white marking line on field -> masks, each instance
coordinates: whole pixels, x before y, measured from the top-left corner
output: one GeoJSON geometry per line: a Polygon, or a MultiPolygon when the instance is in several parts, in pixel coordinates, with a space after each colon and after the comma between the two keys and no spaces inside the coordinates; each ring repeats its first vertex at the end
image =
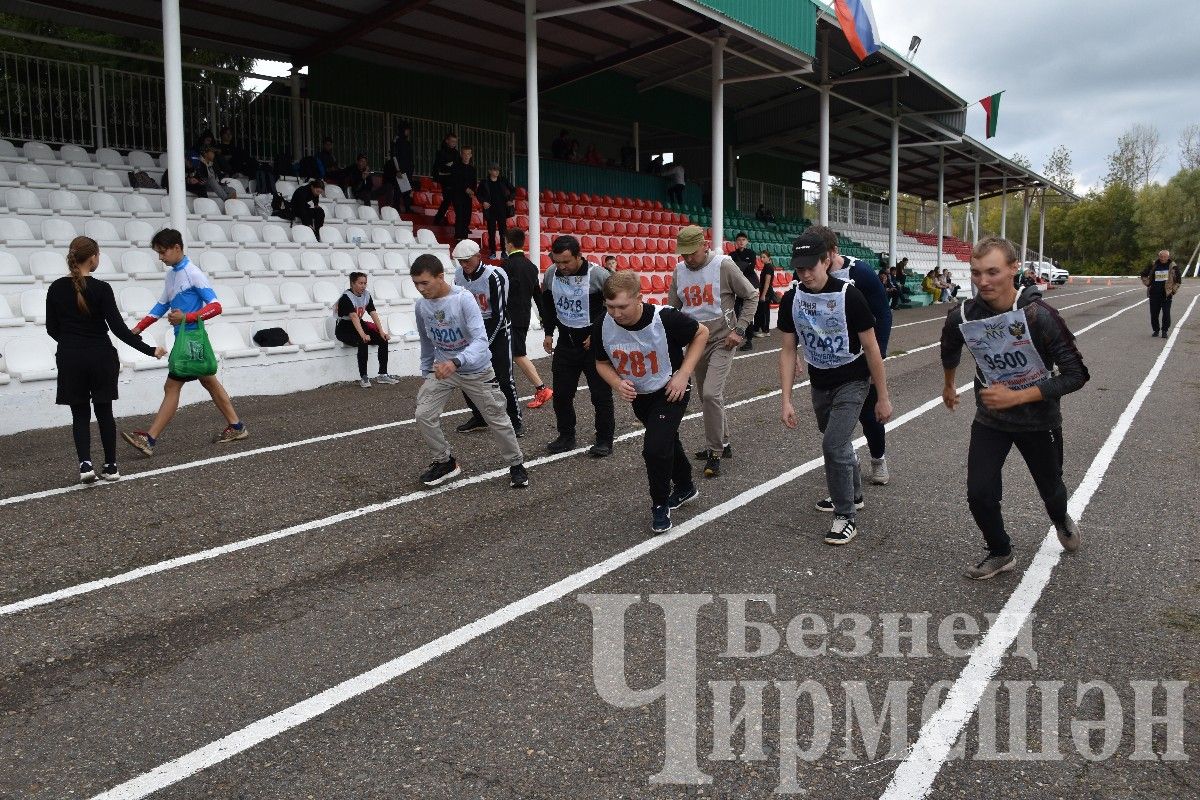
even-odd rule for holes
{"type": "MultiPolygon", "coordinates": [[[[973,715],[988,684],[997,674],[1003,657],[1029,616],[1049,581],[1063,551],[1051,526],[1032,562],[986,635],[949,691],[942,705],[921,729],[917,742],[895,772],[880,800],[923,800],[930,792],[943,763],[973,715]]],[[[1178,336],[1200,297],[1194,297],[1153,366],[1110,432],[1069,501],[1069,511],[1077,520],[1081,517],[1098,488],[1172,351],[1178,336]]]]}
{"type": "MultiPolygon", "coordinates": [[[[92,484],[74,484],[0,499],[0,507],[24,502],[52,497],[78,491],[94,491],[123,485],[131,482],[187,470],[325,442],[413,424],[415,419],[409,419],[390,422],[252,449],[247,449],[182,463],[123,475],[121,480],[116,482],[99,481],[92,484]]],[[[779,348],[735,355],[735,361],[779,352],[779,348]]],[[[468,413],[468,407],[445,412],[441,416],[448,417],[468,413]]],[[[1087,303],[1080,303],[1059,309],[1063,311],[1087,303]]],[[[522,403],[532,399],[532,395],[518,399],[522,403]]],[[[588,390],[586,384],[578,389],[583,392],[588,390]]],[[[1121,292],[1110,297],[1116,297],[1127,292],[1121,292]]],[[[921,323],[906,323],[898,327],[921,323]]],[[[1107,298],[1097,298],[1089,303],[1107,298]]],[[[925,322],[945,317],[935,317],[925,322]]]]}
{"type": "MultiPolygon", "coordinates": [[[[334,708],[428,663],[490,632],[554,602],[732,512],[822,466],[823,457],[810,460],[701,513],[674,527],[671,532],[651,538],[510,604],[385,663],[251,724],[95,796],[91,800],[138,800],[185,779],[311,720],[334,708]]],[[[896,429],[942,405],[942,397],[937,397],[906,413],[886,425],[888,432],[896,429]]],[[[1080,330],[1079,335],[1141,304],[1144,300],[1080,330]]],[[[973,380],[956,388],[960,395],[973,388],[973,380]]],[[[865,445],[865,436],[853,441],[856,450],[865,445]]],[[[1010,627],[1014,639],[1020,624],[1010,627]]],[[[997,630],[1004,614],[991,630],[997,630]]]]}
{"type": "MultiPolygon", "coordinates": [[[[345,702],[374,689],[512,621],[541,608],[681,538],[696,529],[728,514],[816,469],[823,467],[823,457],[817,457],[737,495],[676,526],[668,533],[646,540],[599,563],[578,572],[402,655],[169,762],[96,796],[91,800],[137,800],[180,781],[306,722],[345,702]]],[[[893,430],[943,404],[939,396],[904,414],[886,425],[887,430],[893,430]]],[[[956,388],[960,394],[973,388],[972,381],[956,388]]],[[[853,441],[856,450],[866,444],[865,436],[853,441]]]]}
{"type": "MultiPolygon", "coordinates": [[[[0,606],[0,617],[51,604],[232,553],[403,505],[476,483],[508,476],[508,467],[463,478],[441,486],[415,492],[268,533],[151,564],[104,578],[97,579],[0,606]]],[[[530,468],[581,454],[589,448],[581,447],[564,453],[536,458],[525,465],[530,468]]],[[[775,390],[725,405],[730,409],[778,396],[782,390],[775,390]]],[[[1080,330],[1079,335],[1147,301],[1142,300],[1080,330]]],[[[615,437],[614,444],[644,435],[644,428],[639,428],[615,437]]],[[[887,358],[891,360],[937,347],[939,343],[935,342],[887,358]]],[[[702,418],[702,411],[685,415],[683,421],[702,418]]],[[[810,383],[804,380],[793,388],[800,388],[810,383]]]]}
{"type": "MultiPolygon", "coordinates": [[[[1062,307],[1056,310],[1063,311],[1080,306],[1108,299],[1112,299],[1136,290],[1136,288],[1127,290],[1062,307]]],[[[941,314],[927,319],[904,323],[897,325],[893,325],[892,330],[912,326],[923,324],[935,321],[943,321],[947,318],[945,314],[941,314]]],[[[1059,295],[1056,297],[1065,297],[1077,294],[1084,294],[1103,290],[1101,289],[1093,289],[1079,292],[1075,292],[1059,295]]],[[[947,311],[953,308],[954,304],[947,304],[947,311]]],[[[1042,298],[1048,300],[1053,298],[1043,297],[1042,298]]],[[[1104,290],[1112,287],[1103,287],[1104,290]]]]}

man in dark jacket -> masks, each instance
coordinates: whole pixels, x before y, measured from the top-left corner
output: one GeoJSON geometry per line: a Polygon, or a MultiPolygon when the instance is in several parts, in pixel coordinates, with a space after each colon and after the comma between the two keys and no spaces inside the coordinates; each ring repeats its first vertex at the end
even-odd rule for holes
{"type": "Polygon", "coordinates": [[[476,192],[482,206],[488,233],[486,252],[493,256],[501,251],[506,236],[507,218],[512,215],[515,203],[515,188],[500,174],[500,165],[493,161],[488,167],[487,176],[479,182],[476,192]]]}
{"type": "Polygon", "coordinates": [[[299,187],[293,194],[291,201],[291,209],[295,220],[313,229],[318,241],[322,240],[320,230],[323,225],[325,214],[319,203],[325,184],[323,180],[318,179],[299,187]]]}
{"type": "MultiPolygon", "coordinates": [[[[758,276],[755,270],[756,262],[754,251],[749,246],[748,237],[745,232],[739,232],[735,238],[735,248],[730,257],[757,292],[760,288],[758,276]]],[[[752,351],[754,337],[758,330],[756,323],[752,322],[747,329],[744,343],[739,347],[740,351],[752,351]]],[[[740,314],[742,302],[739,298],[735,303],[735,315],[740,314]]]]}
{"type": "Polygon", "coordinates": [[[456,166],[461,163],[461,156],[458,149],[458,137],[451,132],[445,138],[435,157],[431,172],[434,179],[438,182],[442,189],[443,198],[434,218],[434,223],[443,226],[446,222],[445,216],[453,201],[453,178],[456,166]]]}
{"type": "Polygon", "coordinates": [[[455,224],[455,238],[460,241],[468,238],[470,232],[473,203],[478,183],[476,168],[473,162],[473,150],[469,147],[462,147],[461,158],[455,167],[451,177],[451,193],[456,217],[455,224]]]}
{"type": "Polygon", "coordinates": [[[388,160],[384,169],[384,180],[393,186],[393,205],[400,213],[411,213],[414,170],[414,155],[411,137],[411,124],[404,122],[397,127],[397,132],[391,143],[388,160]]]}
{"type": "Polygon", "coordinates": [[[1171,320],[1171,308],[1173,297],[1178,290],[1181,283],[1181,272],[1176,263],[1172,261],[1168,250],[1163,250],[1158,253],[1158,258],[1141,272],[1140,277],[1143,284],[1147,287],[1152,329],[1152,336],[1161,336],[1167,338],[1171,320]]]}
{"type": "Polygon", "coordinates": [[[527,336],[531,321],[531,306],[537,310],[538,318],[542,320],[541,297],[538,268],[527,257],[524,250],[525,232],[514,228],[505,233],[508,256],[501,264],[509,279],[508,314],[512,331],[511,341],[513,360],[535,389],[534,397],[526,406],[532,409],[539,408],[553,398],[553,391],[543,383],[536,367],[527,354],[527,336]]]}

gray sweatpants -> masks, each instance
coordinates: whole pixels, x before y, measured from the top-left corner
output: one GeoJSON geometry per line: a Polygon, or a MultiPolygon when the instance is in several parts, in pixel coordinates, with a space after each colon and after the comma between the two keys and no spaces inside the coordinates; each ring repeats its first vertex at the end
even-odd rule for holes
{"type": "Polygon", "coordinates": [[[724,393],[725,384],[734,358],[734,351],[725,347],[725,335],[715,336],[707,341],[704,352],[696,366],[693,376],[693,380],[702,405],[706,444],[706,449],[720,451],[725,443],[730,442],[725,408],[724,393]]]}
{"type": "Polygon", "coordinates": [[[852,443],[852,439],[859,416],[869,389],[869,380],[863,379],[847,382],[831,389],[811,388],[812,401],[819,428],[823,435],[822,445],[827,483],[836,514],[853,518],[855,514],[854,500],[862,494],[861,474],[852,443]]]}
{"type": "Polygon", "coordinates": [[[437,462],[447,461],[451,456],[451,449],[441,428],[440,418],[450,397],[456,390],[460,390],[475,404],[490,430],[499,440],[503,457],[510,466],[522,464],[524,459],[506,409],[506,401],[493,370],[491,366],[483,372],[468,374],[456,373],[445,379],[438,379],[431,372],[418,391],[415,417],[417,426],[437,462]]]}

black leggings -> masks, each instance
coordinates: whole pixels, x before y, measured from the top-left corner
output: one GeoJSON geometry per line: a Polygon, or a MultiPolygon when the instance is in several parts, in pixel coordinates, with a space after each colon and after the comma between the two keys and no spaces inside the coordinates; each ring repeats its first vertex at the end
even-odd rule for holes
{"type": "Polygon", "coordinates": [[[388,358],[388,343],[384,340],[375,326],[369,323],[363,323],[363,329],[370,338],[370,342],[363,342],[357,331],[353,327],[352,323],[340,321],[335,330],[336,338],[345,344],[357,348],[357,360],[360,377],[367,377],[368,371],[368,346],[375,345],[378,349],[378,368],[380,376],[387,374],[388,358]]]}
{"type": "Polygon", "coordinates": [[[632,403],[634,414],[646,428],[642,453],[647,471],[652,505],[666,505],[673,484],[676,491],[685,491],[693,487],[692,466],[683,449],[678,432],[679,427],[686,410],[690,393],[680,402],[667,401],[664,387],[650,394],[638,395],[632,403]]]}
{"type": "MultiPolygon", "coordinates": [[[[91,461],[91,434],[90,429],[91,409],[87,402],[70,405],[72,416],[72,432],[79,462],[91,461]]],[[[104,464],[116,464],[116,429],[111,402],[92,401],[99,428],[104,454],[104,464]]]]}
{"type": "Polygon", "coordinates": [[[1052,522],[1061,524],[1066,520],[1068,497],[1062,477],[1063,447],[1061,429],[1019,432],[1005,432],[976,422],[972,424],[967,467],[968,503],[976,523],[983,533],[989,551],[995,555],[1005,555],[1011,551],[1011,542],[1005,529],[1001,512],[1003,466],[1011,447],[1015,445],[1025,461],[1052,522]]]}

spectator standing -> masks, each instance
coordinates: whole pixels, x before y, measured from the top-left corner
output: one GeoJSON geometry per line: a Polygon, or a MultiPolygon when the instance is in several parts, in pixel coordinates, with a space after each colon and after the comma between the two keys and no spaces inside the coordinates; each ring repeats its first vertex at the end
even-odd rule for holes
{"type": "Polygon", "coordinates": [[[70,244],[66,260],[69,274],[54,281],[48,289],[46,301],[46,333],[57,342],[56,365],[58,370],[56,403],[71,407],[73,436],[78,458],[80,481],[88,484],[100,479],[114,481],[121,477],[116,462],[116,430],[112,406],[118,395],[119,357],[108,337],[109,331],[126,344],[147,355],[162,358],[166,350],[146,344],[127,327],[117,307],[111,285],[90,276],[99,263],[99,246],[89,237],[76,237],[70,244]],[[91,459],[90,421],[93,407],[100,431],[104,454],[103,470],[94,469],[91,459]]]}
{"type": "Polygon", "coordinates": [[[325,214],[319,202],[324,190],[325,184],[323,180],[318,179],[299,187],[293,194],[291,201],[291,208],[294,218],[307,226],[312,228],[317,240],[321,240],[321,228],[324,223],[325,214]]]}
{"type": "Polygon", "coordinates": [[[552,158],[559,160],[567,160],[569,156],[572,143],[567,129],[562,129],[558,135],[551,143],[551,150],[552,158]]]}
{"type": "Polygon", "coordinates": [[[338,300],[335,307],[337,322],[335,326],[335,337],[344,344],[357,348],[357,361],[360,377],[359,382],[360,388],[371,388],[371,382],[367,374],[368,348],[371,344],[377,346],[378,370],[377,382],[381,384],[394,384],[400,381],[388,373],[388,343],[391,336],[384,330],[370,293],[367,289],[368,279],[365,273],[356,271],[349,274],[349,287],[338,300]],[[371,321],[364,321],[363,316],[369,316],[371,321]]]}
{"type": "MultiPolygon", "coordinates": [[[[760,289],[759,278],[755,269],[756,261],[754,252],[749,246],[748,235],[744,232],[739,232],[735,237],[735,248],[729,256],[737,266],[757,294],[760,289]]],[[[754,316],[751,320],[746,330],[745,340],[739,347],[740,351],[752,351],[755,328],[754,316]]],[[[743,301],[740,297],[734,300],[734,315],[740,317],[743,301]]]]}
{"type": "Polygon", "coordinates": [[[1141,272],[1140,279],[1147,288],[1152,329],[1152,335],[1167,338],[1171,320],[1171,307],[1173,299],[1181,284],[1181,273],[1179,267],[1171,258],[1169,250],[1163,250],[1158,253],[1157,259],[1141,272]]]}
{"type": "Polygon", "coordinates": [[[682,204],[684,193],[686,186],[684,167],[677,161],[673,161],[670,165],[664,168],[663,175],[667,179],[668,189],[667,187],[668,200],[676,204],[682,204]]]}
{"type": "Polygon", "coordinates": [[[414,153],[411,138],[411,124],[402,121],[397,127],[396,134],[392,141],[389,152],[389,158],[384,170],[384,180],[393,186],[392,204],[399,213],[411,213],[414,169],[414,153]]]}
{"type": "Polygon", "coordinates": [[[508,313],[512,331],[512,350],[513,360],[534,388],[534,397],[528,402],[527,407],[533,409],[539,408],[552,399],[554,391],[544,384],[536,367],[527,354],[527,341],[531,320],[531,306],[537,310],[539,321],[543,317],[539,284],[539,271],[524,251],[525,232],[515,228],[507,231],[505,235],[508,253],[501,266],[509,278],[508,313]]]}
{"type": "Polygon", "coordinates": [[[446,225],[446,212],[451,208],[454,201],[454,196],[453,192],[457,167],[461,162],[461,155],[458,148],[458,137],[453,133],[448,133],[444,138],[441,146],[435,156],[431,171],[433,179],[440,185],[443,197],[434,218],[434,223],[438,225],[446,225]]]}
{"type": "Polygon", "coordinates": [[[513,213],[515,205],[515,189],[507,179],[501,176],[500,165],[493,161],[488,167],[487,176],[479,182],[476,191],[477,196],[480,201],[487,226],[486,251],[491,258],[500,253],[504,244],[507,228],[506,221],[513,213]]]}
{"type": "Polygon", "coordinates": [[[770,333],[770,316],[771,304],[777,300],[773,289],[776,271],[770,252],[764,249],[760,253],[761,268],[758,282],[759,292],[759,301],[755,314],[753,326],[754,336],[759,337],[768,337],[770,333]]]}
{"type": "Polygon", "coordinates": [[[468,238],[471,226],[472,209],[478,183],[475,167],[473,163],[473,148],[463,146],[460,161],[456,164],[451,183],[452,189],[452,200],[455,213],[455,239],[460,241],[468,238]]]}

